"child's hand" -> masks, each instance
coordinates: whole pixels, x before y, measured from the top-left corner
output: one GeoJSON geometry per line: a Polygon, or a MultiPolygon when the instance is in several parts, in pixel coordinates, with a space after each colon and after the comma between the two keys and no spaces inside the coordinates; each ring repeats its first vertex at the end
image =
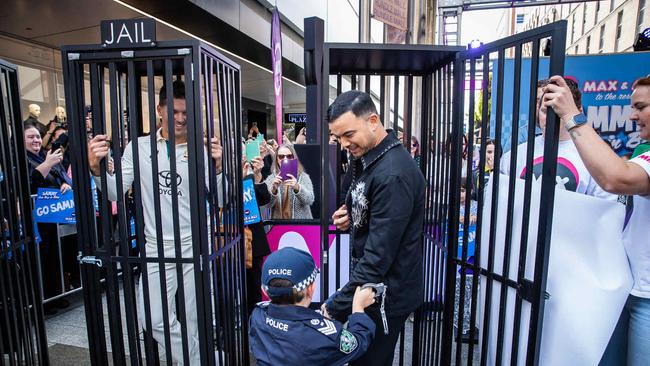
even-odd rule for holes
{"type": "Polygon", "coordinates": [[[362,290],[360,286],[356,288],[353,300],[352,307],[352,313],[360,312],[364,312],[365,308],[371,305],[375,302],[375,293],[373,289],[369,287],[362,290]]]}

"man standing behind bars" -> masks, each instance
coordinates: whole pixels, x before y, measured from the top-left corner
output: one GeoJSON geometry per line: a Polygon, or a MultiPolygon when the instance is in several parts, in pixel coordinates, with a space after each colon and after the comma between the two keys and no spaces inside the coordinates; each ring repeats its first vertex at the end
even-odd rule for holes
{"type": "Polygon", "coordinates": [[[392,132],[385,129],[380,120],[373,101],[368,94],[354,90],[341,94],[326,111],[330,132],[353,157],[347,173],[351,176],[351,184],[347,192],[345,203],[333,215],[334,223],[339,230],[350,230],[354,266],[348,283],[322,306],[325,315],[344,321],[350,313],[355,288],[366,283],[384,283],[387,287],[384,312],[381,299],[374,305],[367,308],[366,312],[377,325],[375,339],[365,355],[352,364],[372,366],[392,365],[394,350],[400,331],[408,317],[423,301],[422,244],[424,209],[425,180],[412,157],[392,132]]]}
{"type": "MultiPolygon", "coordinates": [[[[161,121],[161,127],[156,132],[156,142],[159,187],[153,187],[154,179],[152,175],[152,148],[149,136],[139,137],[137,141],[139,161],[133,162],[133,140],[126,146],[121,161],[121,171],[115,173],[123,175],[123,192],[127,191],[134,181],[135,174],[139,174],[142,196],[142,208],[144,217],[147,258],[158,257],[158,241],[156,227],[156,208],[154,202],[154,194],[159,194],[163,251],[166,258],[176,258],[176,244],[180,245],[182,258],[193,258],[190,206],[190,191],[188,167],[189,161],[187,141],[187,124],[184,82],[178,80],[173,82],[173,128],[175,135],[175,146],[170,146],[168,120],[168,102],[165,84],[160,90],[157,111],[161,121]],[[177,196],[179,217],[172,216],[172,196],[177,196]],[[176,155],[176,176],[172,178],[170,153],[176,155]],[[180,243],[174,243],[174,225],[178,225],[180,233],[180,243]],[[173,192],[173,178],[177,184],[177,191],[173,192]]],[[[173,360],[183,365],[183,349],[181,325],[176,313],[180,311],[178,304],[173,305],[179,282],[176,265],[172,263],[165,263],[165,289],[160,286],[160,267],[158,263],[149,263],[147,267],[150,308],[145,310],[144,301],[143,280],[139,284],[138,319],[144,329],[146,325],[146,313],[150,313],[153,338],[161,345],[165,346],[165,329],[162,305],[162,298],[164,289],[168,306],[169,335],[173,360]]],[[[190,365],[200,365],[200,358],[197,321],[196,297],[193,264],[183,264],[182,282],[184,287],[185,325],[187,331],[190,365]]],[[[106,135],[97,135],[88,143],[89,166],[98,187],[101,187],[100,174],[100,161],[108,155],[110,147],[106,135]]],[[[214,137],[211,141],[211,156],[215,160],[217,176],[217,188],[222,186],[221,164],[222,148],[214,137]]],[[[108,200],[115,201],[123,198],[117,196],[115,177],[107,174],[108,200]]],[[[222,204],[221,189],[218,189],[219,201],[222,204]]],[[[208,181],[208,170],[206,166],[206,185],[208,181]]],[[[208,161],[206,153],[203,160],[208,161]]]]}

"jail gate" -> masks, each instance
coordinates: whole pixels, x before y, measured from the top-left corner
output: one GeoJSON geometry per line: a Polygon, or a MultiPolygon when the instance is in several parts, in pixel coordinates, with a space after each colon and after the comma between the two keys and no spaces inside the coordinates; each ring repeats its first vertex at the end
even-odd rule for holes
{"type": "MultiPolygon", "coordinates": [[[[475,49],[421,45],[352,44],[323,43],[323,23],[314,18],[306,20],[305,41],[308,117],[318,122],[322,157],[322,186],[332,181],[341,183],[340,170],[326,169],[333,158],[338,161],[340,154],[328,148],[328,128],[324,113],[333,99],[345,90],[357,89],[370,93],[378,107],[380,118],[386,127],[402,132],[405,142],[416,136],[420,139],[421,170],[428,183],[422,253],[424,270],[424,303],[402,331],[396,354],[398,364],[427,365],[475,364],[488,365],[535,365],[539,363],[555,184],[555,165],[546,162],[556,162],[559,123],[547,123],[541,193],[532,204],[533,143],[528,144],[523,194],[524,212],[539,207],[539,221],[533,221],[524,216],[521,234],[511,230],[514,218],[515,174],[509,176],[505,191],[500,191],[499,175],[500,157],[495,155],[492,178],[473,181],[472,156],[479,154],[477,172],[486,172],[486,146],[490,136],[498,148],[506,147],[501,137],[510,136],[508,148],[514,155],[510,162],[513,172],[520,132],[518,122],[511,123],[511,128],[504,128],[507,113],[517,116],[524,111],[530,116],[536,116],[536,85],[539,78],[563,74],[566,23],[562,21],[502,39],[475,49]],[[461,223],[470,223],[470,200],[461,203],[460,189],[476,190],[478,210],[473,241],[461,223]],[[550,42],[549,70],[540,70],[540,52],[546,42],[550,42]],[[514,70],[509,70],[509,82],[504,82],[506,56],[514,57],[514,70]],[[492,93],[489,108],[489,75],[493,75],[496,93],[492,93]],[[528,100],[521,100],[520,91],[526,87],[530,91],[528,100]],[[523,71],[522,59],[525,55],[531,60],[523,71]],[[529,227],[536,227],[536,236],[528,237],[529,227]],[[478,89],[482,90],[481,107],[477,107],[478,89]],[[504,89],[511,91],[512,99],[505,100],[504,89]],[[498,214],[499,206],[506,206],[506,215],[498,214]],[[477,141],[474,137],[479,129],[483,138],[477,141]],[[462,205],[464,209],[464,217],[458,217],[462,205]],[[411,349],[405,339],[412,339],[411,349]],[[510,101],[511,109],[503,110],[510,101]],[[506,233],[502,239],[497,231],[506,233]],[[474,242],[470,253],[470,241],[474,242]]],[[[331,228],[330,218],[340,195],[338,183],[336,191],[323,189],[321,193],[322,273],[341,270],[341,259],[329,257],[327,236],[343,234],[331,228]]],[[[321,275],[323,293],[329,294],[343,284],[329,282],[330,275],[321,275]]],[[[537,132],[535,123],[529,123],[525,136],[532,142],[537,132]]],[[[549,113],[550,122],[557,117],[549,113]]]]}
{"type": "Polygon", "coordinates": [[[240,67],[213,49],[197,41],[155,42],[151,47],[124,50],[107,48],[99,45],[63,47],[65,88],[72,143],[74,189],[85,307],[92,365],[108,365],[110,351],[113,364],[156,365],[163,361],[167,364],[237,365],[248,364],[248,356],[244,253],[242,249],[241,142],[240,67]],[[89,141],[99,135],[106,135],[111,153],[99,163],[99,176],[93,177],[89,171],[89,141]],[[212,159],[210,140],[217,138],[222,149],[222,159],[212,159]],[[167,96],[166,104],[161,102],[159,91],[167,96]]]}
{"type": "Polygon", "coordinates": [[[40,286],[38,278],[28,176],[22,125],[17,70],[16,66],[0,59],[0,220],[2,231],[0,250],[0,364],[49,365],[40,286]]]}

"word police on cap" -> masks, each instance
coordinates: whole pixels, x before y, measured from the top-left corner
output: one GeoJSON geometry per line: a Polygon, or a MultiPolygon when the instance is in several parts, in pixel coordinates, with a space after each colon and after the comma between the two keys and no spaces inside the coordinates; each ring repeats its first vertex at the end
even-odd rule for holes
{"type": "Polygon", "coordinates": [[[147,47],[155,46],[156,39],[155,34],[155,23],[153,19],[130,19],[126,20],[107,20],[101,21],[100,27],[101,31],[101,42],[104,48],[124,48],[147,47]]]}
{"type": "Polygon", "coordinates": [[[280,275],[291,276],[292,272],[292,270],[290,269],[269,269],[269,275],[280,275]]]}

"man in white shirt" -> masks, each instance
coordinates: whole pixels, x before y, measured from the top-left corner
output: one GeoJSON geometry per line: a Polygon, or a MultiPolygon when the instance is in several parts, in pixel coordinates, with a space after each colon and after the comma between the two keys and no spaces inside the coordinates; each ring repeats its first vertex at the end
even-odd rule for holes
{"type": "MultiPolygon", "coordinates": [[[[568,131],[587,169],[600,186],[610,193],[630,195],[632,199],[628,201],[628,207],[623,238],[634,280],[633,288],[600,365],[647,365],[650,358],[650,236],[649,232],[650,214],[650,153],[646,152],[626,162],[617,156],[595,131],[592,126],[571,101],[570,91],[564,79],[558,76],[553,76],[550,83],[543,88],[544,96],[541,101],[545,107],[552,108],[561,120],[562,128],[568,131]]],[[[650,77],[644,77],[633,83],[631,99],[632,110],[629,119],[635,122],[643,139],[650,140],[650,77]]]]}
{"type": "MultiPolygon", "coordinates": [[[[135,165],[133,159],[134,141],[129,142],[124,151],[121,161],[122,192],[126,192],[133,184],[136,174],[139,176],[142,199],[142,208],[144,219],[145,249],[147,258],[158,257],[159,248],[156,223],[155,194],[159,198],[163,252],[166,258],[176,258],[174,223],[178,226],[182,258],[192,258],[193,254],[190,209],[190,198],[189,159],[194,157],[189,156],[187,142],[187,120],[184,82],[178,80],[173,82],[173,115],[175,146],[170,145],[168,133],[168,103],[165,84],[160,90],[157,111],[161,121],[161,127],[156,132],[157,170],[158,186],[154,186],[155,182],[152,169],[152,148],[149,135],[137,138],[138,157],[139,161],[135,165]],[[170,154],[176,154],[176,175],[172,176],[170,154]],[[173,215],[173,198],[177,198],[178,216],[173,215]],[[178,186],[175,193],[173,188],[174,180],[178,186]]],[[[183,264],[181,280],[177,275],[177,264],[165,263],[165,288],[160,286],[161,276],[159,263],[148,263],[147,268],[150,308],[145,310],[143,280],[139,285],[138,310],[140,324],[145,328],[145,313],[150,313],[153,337],[160,345],[165,346],[165,335],[164,316],[162,310],[162,297],[164,292],[167,298],[169,330],[172,357],[179,364],[183,365],[183,349],[181,325],[175,313],[179,311],[178,306],[173,306],[180,279],[183,283],[185,303],[185,326],[187,330],[190,365],[200,365],[200,358],[197,321],[196,296],[193,264],[183,264]]],[[[109,154],[110,147],[106,135],[97,135],[88,142],[89,167],[98,187],[101,188],[100,173],[100,161],[109,154]]],[[[211,142],[211,156],[215,163],[219,204],[223,205],[221,165],[222,149],[216,137],[211,142]]],[[[107,176],[108,200],[115,201],[124,197],[118,197],[115,177],[109,174],[107,176]]],[[[206,186],[209,186],[208,170],[206,165],[205,178],[206,186]]],[[[209,163],[208,153],[204,151],[204,162],[209,163]]]]}
{"type": "MultiPolygon", "coordinates": [[[[566,130],[560,128],[557,163],[556,187],[583,194],[616,201],[618,197],[605,191],[600,187],[589,173],[582,161],[575,146],[566,130]]],[[[544,156],[544,141],[546,129],[546,118],[547,108],[539,102],[543,94],[542,88],[548,84],[549,80],[540,80],[537,85],[537,125],[542,131],[542,135],[536,137],[534,141],[533,170],[533,180],[541,179],[544,156]]],[[[521,143],[517,149],[516,175],[523,179],[526,173],[527,143],[521,143]]],[[[581,93],[576,83],[572,79],[565,79],[569,87],[572,98],[577,109],[582,112],[581,101],[581,93]]],[[[500,163],[500,173],[510,175],[511,152],[509,151],[502,156],[500,163]]]]}

